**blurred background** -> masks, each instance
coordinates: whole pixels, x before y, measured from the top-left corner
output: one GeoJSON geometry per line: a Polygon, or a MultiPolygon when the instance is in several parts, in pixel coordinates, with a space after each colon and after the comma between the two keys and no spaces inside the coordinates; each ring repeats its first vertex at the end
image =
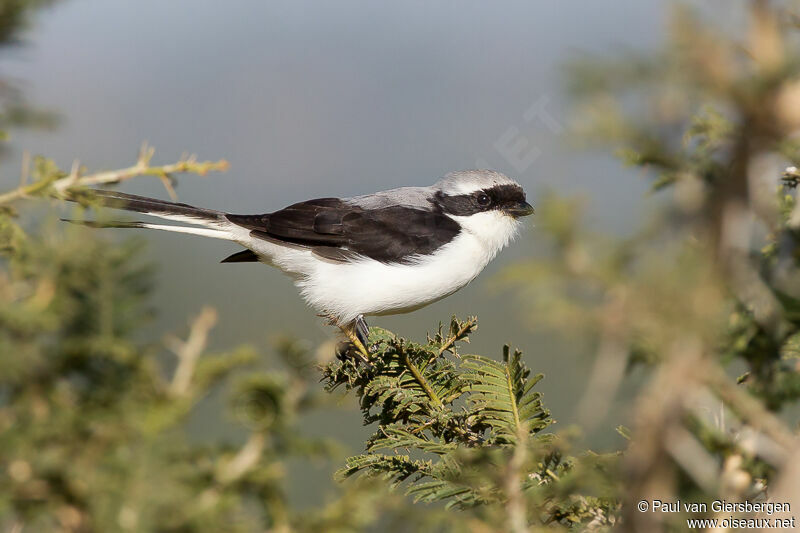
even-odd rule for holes
{"type": "MultiPolygon", "coordinates": [[[[762,494],[768,478],[788,463],[755,444],[742,453],[743,429],[763,432],[789,452],[800,387],[795,359],[800,355],[800,277],[796,275],[798,211],[791,193],[800,176],[782,168],[800,161],[796,39],[788,36],[800,19],[788,1],[712,2],[526,2],[283,2],[187,0],[122,2],[0,0],[0,128],[11,134],[0,151],[0,192],[13,190],[30,155],[43,154],[68,172],[76,159],[91,172],[133,165],[144,140],[156,149],[153,165],[172,163],[187,153],[231,163],[227,173],[180,177],[175,190],[181,202],[237,213],[269,212],[307,198],[356,195],[399,186],[432,184],[448,171],[479,167],[499,170],[521,182],[537,211],[517,241],[461,292],[410,315],[374,318],[369,323],[418,341],[454,314],[479,316],[479,327],[463,350],[499,359],[504,342],[522,349],[527,366],[547,376],[539,385],[559,431],[573,428],[572,445],[602,452],[625,448],[632,425],[643,444],[592,488],[612,486],[610,498],[580,495],[580,511],[546,508],[553,520],[591,522],[593,513],[612,526],[621,504],[645,494],[675,497],[762,494]],[[742,416],[742,427],[726,425],[733,413],[742,416]]],[[[188,500],[198,490],[223,521],[226,493],[247,511],[256,499],[280,501],[270,490],[284,478],[291,512],[319,506],[343,490],[330,477],[345,455],[360,453],[374,428],[364,427],[353,395],[320,401],[318,375],[292,366],[291,354],[332,356],[334,331],[304,305],[288,278],[263,265],[218,263],[238,248],[228,243],[156,232],[137,234],[145,249],[129,255],[154,266],[153,290],[145,301],[151,319],[106,335],[77,312],[119,305],[123,319],[134,304],[97,293],[111,270],[132,300],[148,293],[126,267],[129,232],[110,230],[88,234],[69,233],[44,202],[19,211],[0,209],[0,235],[10,274],[0,281],[0,349],[20,351],[0,361],[9,383],[0,382],[0,449],[23,451],[40,436],[40,394],[78,436],[84,420],[59,394],[90,383],[122,384],[104,416],[137,423],[136,401],[154,402],[140,429],[157,452],[129,462],[125,483],[88,483],[87,493],[110,487],[144,487],[172,454],[165,426],[192,444],[163,478],[173,483],[194,460],[188,500]],[[205,373],[192,401],[158,390],[159,375],[172,369],[170,334],[187,337],[188,321],[208,304],[217,310],[200,314],[206,329],[216,321],[207,350],[217,354],[243,344],[252,347],[205,373]],[[226,408],[230,391],[224,372],[235,367],[288,413],[280,428],[254,428],[226,408]],[[269,433],[271,458],[228,479],[224,466],[258,456],[269,433]],[[291,433],[296,426],[307,436],[334,439],[344,446],[331,454],[291,433]],[[56,303],[25,315],[19,310],[42,301],[56,303]],[[231,361],[258,355],[248,370],[231,361]],[[41,386],[38,371],[59,378],[41,386]],[[15,435],[20,417],[35,421],[15,435]],[[240,450],[229,464],[220,450],[240,450]],[[48,335],[63,335],[63,351],[48,335]],[[51,363],[64,360],[64,378],[51,363]],[[128,374],[142,380],[128,390],[128,374]]],[[[28,503],[23,496],[48,455],[12,462],[0,514],[13,508],[17,524],[28,503]]],[[[106,514],[94,508],[85,515],[137,530],[123,493],[106,514]]],[[[169,198],[160,179],[144,176],[119,185],[124,192],[169,198]]],[[[64,530],[81,530],[85,518],[69,497],[54,513],[64,530]]],[[[90,472],[107,477],[109,452],[103,448],[89,459],[90,472]]],[[[129,453],[137,439],[114,441],[129,453]]],[[[107,398],[86,393],[91,403],[107,398]]]]}
{"type": "MultiPolygon", "coordinates": [[[[226,159],[232,164],[228,173],[180,180],[177,190],[180,201],[237,213],[268,212],[310,197],[347,196],[401,186],[430,184],[451,170],[488,166],[512,176],[524,186],[534,207],[546,189],[584,194],[590,222],[598,227],[625,234],[646,206],[638,201],[647,187],[634,171],[626,170],[608,154],[573,150],[564,135],[570,119],[564,92],[563,63],[584,53],[607,54],[626,48],[653,48],[663,36],[667,4],[625,1],[611,10],[601,4],[508,2],[493,7],[481,2],[371,4],[366,2],[233,2],[221,10],[214,1],[129,2],[111,3],[67,0],[37,12],[20,43],[0,56],[3,75],[22,81],[28,100],[59,115],[55,129],[16,131],[2,165],[2,188],[15,186],[24,150],[51,157],[64,169],[76,158],[90,169],[112,169],[132,163],[143,140],[157,148],[155,162],[168,163],[188,151],[204,159],[226,159]]],[[[277,335],[287,333],[321,343],[335,334],[302,303],[289,279],[262,265],[223,265],[218,262],[237,248],[229,243],[148,232],[146,256],[157,265],[157,288],[152,301],[158,315],[142,334],[153,339],[185,327],[186,320],[207,303],[217,308],[220,318],[211,342],[216,349],[245,342],[264,347],[277,335]]],[[[409,315],[374,319],[370,322],[416,340],[455,313],[477,315],[481,323],[470,350],[495,356],[504,342],[520,347],[532,368],[551,377],[540,385],[561,424],[570,424],[592,364],[544,333],[533,333],[523,308],[508,307],[508,293],[492,282],[504,267],[536,249],[535,216],[516,243],[497,258],[474,283],[450,298],[409,315]]],[[[367,433],[355,409],[315,419],[319,431],[359,447],[367,433]]],[[[236,432],[210,403],[189,425],[196,436],[226,438],[236,432]]],[[[125,192],[168,198],[159,180],[141,179],[122,186],[125,192]]],[[[596,445],[618,443],[612,428],[591,437],[596,445]]]]}
{"type": "MultiPolygon", "coordinates": [[[[59,2],[38,13],[19,46],[4,53],[0,65],[4,74],[24,81],[27,98],[61,117],[54,131],[17,132],[11,145],[14,153],[5,159],[4,186],[15,183],[23,150],[47,155],[68,168],[75,158],[91,169],[115,168],[132,160],[143,140],[157,148],[157,161],[169,162],[188,150],[204,159],[228,159],[232,168],[226,175],[184,180],[177,189],[181,201],[233,212],[267,212],[309,197],[348,196],[397,186],[430,184],[450,170],[488,166],[513,176],[529,191],[533,204],[548,186],[564,194],[580,191],[587,196],[593,222],[623,232],[637,214],[643,184],[606,154],[571,152],[563,136],[568,121],[563,94],[563,62],[583,52],[602,53],[625,47],[646,48],[656,44],[663,32],[665,5],[628,2],[612,11],[571,1],[558,6],[514,1],[493,9],[482,3],[405,4],[379,7],[365,3],[237,2],[220,11],[216,2],[128,2],[108,4],[78,0],[59,2]]],[[[214,342],[226,344],[244,339],[263,342],[270,333],[287,331],[323,341],[330,333],[296,297],[290,282],[275,272],[252,265],[218,265],[232,245],[154,234],[147,236],[152,256],[159,262],[158,327],[167,332],[184,323],[187,314],[212,301],[223,317],[214,342]]],[[[501,297],[488,287],[492,274],[517,257],[530,254],[535,227],[528,227],[522,238],[467,290],[410,316],[379,320],[382,324],[415,337],[459,308],[481,316],[488,334],[476,337],[476,350],[496,347],[501,339],[531,347],[535,342],[519,319],[494,312],[501,297]]],[[[127,192],[163,196],[161,182],[142,180],[127,185],[127,192]]],[[[542,349],[530,354],[544,370],[558,364],[542,349]]]]}

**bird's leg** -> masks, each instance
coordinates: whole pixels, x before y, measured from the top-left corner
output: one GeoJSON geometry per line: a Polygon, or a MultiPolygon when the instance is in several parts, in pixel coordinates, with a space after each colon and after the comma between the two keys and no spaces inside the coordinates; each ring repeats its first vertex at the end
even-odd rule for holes
{"type": "Polygon", "coordinates": [[[340,359],[346,355],[347,350],[341,344],[350,344],[351,351],[355,351],[359,360],[370,365],[369,359],[370,355],[366,347],[368,335],[368,329],[361,315],[354,321],[343,326],[335,315],[318,315],[328,320],[328,324],[337,326],[344,334],[347,337],[348,341],[344,343],[340,343],[336,348],[336,356],[340,359]],[[360,334],[358,331],[361,327],[367,334],[360,334]],[[362,325],[358,325],[358,318],[360,318],[362,325]]]}
{"type": "Polygon", "coordinates": [[[355,332],[357,336],[364,346],[367,347],[369,346],[369,327],[366,322],[363,314],[359,314],[355,321],[355,332]]]}
{"type": "Polygon", "coordinates": [[[354,322],[344,326],[338,325],[353,346],[359,358],[365,363],[369,363],[369,352],[357,333],[357,327],[355,322],[354,322]]]}

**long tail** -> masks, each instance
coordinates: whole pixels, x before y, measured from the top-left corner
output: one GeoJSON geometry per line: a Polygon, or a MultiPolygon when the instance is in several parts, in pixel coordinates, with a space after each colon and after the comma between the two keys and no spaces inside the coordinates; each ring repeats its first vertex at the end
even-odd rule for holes
{"type": "Polygon", "coordinates": [[[195,207],[187,204],[171,202],[113,191],[103,190],[92,190],[102,205],[114,208],[137,212],[171,221],[193,224],[203,227],[156,224],[145,222],[124,222],[112,221],[108,222],[64,220],[70,222],[95,227],[132,228],[144,228],[198,235],[202,236],[227,240],[236,240],[235,235],[230,230],[232,225],[225,217],[225,213],[213,210],[195,207]]]}

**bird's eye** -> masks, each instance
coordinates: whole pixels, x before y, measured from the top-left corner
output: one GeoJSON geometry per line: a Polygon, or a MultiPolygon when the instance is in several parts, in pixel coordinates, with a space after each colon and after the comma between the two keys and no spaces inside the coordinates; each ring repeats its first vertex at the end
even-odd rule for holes
{"type": "Polygon", "coordinates": [[[477,203],[482,206],[487,206],[491,203],[491,199],[490,198],[487,194],[483,193],[479,193],[477,197],[477,203]]]}

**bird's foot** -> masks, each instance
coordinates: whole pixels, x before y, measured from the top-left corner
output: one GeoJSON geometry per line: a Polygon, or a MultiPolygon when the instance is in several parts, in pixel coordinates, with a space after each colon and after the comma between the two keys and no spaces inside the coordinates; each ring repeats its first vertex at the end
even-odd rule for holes
{"type": "Polygon", "coordinates": [[[354,321],[346,325],[341,325],[337,317],[333,315],[318,315],[327,319],[329,325],[336,325],[348,339],[337,344],[335,350],[336,357],[340,360],[345,360],[349,358],[355,358],[371,366],[370,357],[370,352],[367,348],[369,345],[369,328],[364,319],[363,315],[359,315],[354,321]]]}
{"type": "Polygon", "coordinates": [[[372,367],[372,363],[352,341],[348,340],[342,340],[335,345],[335,355],[337,359],[343,362],[350,360],[355,360],[356,362],[365,364],[372,367]]]}
{"type": "MultiPolygon", "coordinates": [[[[339,326],[341,330],[349,340],[344,343],[349,345],[350,349],[346,351],[350,355],[354,354],[361,361],[369,364],[370,354],[366,347],[368,343],[368,336],[359,331],[360,327],[357,321],[345,326],[339,326]]],[[[337,349],[337,358],[340,354],[341,342],[337,349]]],[[[361,322],[365,325],[361,316],[361,322]]]]}

